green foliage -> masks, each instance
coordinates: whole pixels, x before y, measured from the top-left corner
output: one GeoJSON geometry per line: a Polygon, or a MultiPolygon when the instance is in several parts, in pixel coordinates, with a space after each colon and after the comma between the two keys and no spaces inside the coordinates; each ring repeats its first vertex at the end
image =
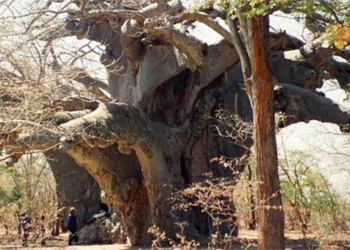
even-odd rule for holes
{"type": "Polygon", "coordinates": [[[12,188],[10,194],[7,193],[4,189],[0,187],[0,203],[4,204],[5,206],[10,204],[14,202],[16,202],[22,197],[22,193],[20,189],[16,186],[12,188]]]}
{"type": "MultiPolygon", "coordinates": [[[[13,185],[15,186],[10,187],[10,189],[4,185],[0,185],[0,204],[2,204],[6,206],[12,203],[14,203],[20,200],[23,194],[22,193],[20,189],[20,187],[15,184],[13,185]]],[[[20,176],[19,175],[18,171],[16,169],[12,168],[8,168],[8,167],[4,165],[0,165],[0,175],[12,175],[16,177],[20,176]]]]}
{"type": "Polygon", "coordinates": [[[0,214],[6,214],[13,215],[6,219],[10,224],[15,222],[18,218],[14,215],[26,210],[31,217],[38,218],[43,214],[53,216],[56,210],[56,196],[55,183],[51,172],[46,163],[46,159],[40,155],[29,155],[31,154],[23,156],[16,165],[12,167],[8,167],[4,165],[0,165],[0,214]]]}
{"type": "Polygon", "coordinates": [[[5,204],[7,204],[7,201],[9,198],[5,190],[1,187],[0,188],[0,203],[5,204]]]}
{"type": "Polygon", "coordinates": [[[277,10],[285,11],[287,13],[300,13],[312,17],[315,12],[323,13],[330,23],[328,23],[324,36],[325,40],[329,45],[342,50],[350,41],[350,1],[340,0],[331,0],[327,1],[323,0],[303,0],[299,1],[289,0],[223,0],[220,1],[208,0],[206,1],[199,1],[188,11],[195,12],[205,9],[211,9],[215,5],[225,11],[234,18],[240,16],[244,16],[249,18],[258,15],[267,15],[277,10]]]}
{"type": "Polygon", "coordinates": [[[288,160],[281,162],[280,166],[282,170],[281,178],[280,179],[282,196],[285,210],[290,212],[285,213],[291,218],[286,218],[293,224],[292,220],[296,220],[303,225],[305,231],[310,226],[315,230],[322,230],[326,227],[335,228],[341,224],[339,220],[341,213],[343,213],[341,206],[341,200],[339,196],[331,187],[329,183],[322,175],[312,161],[312,157],[300,151],[294,151],[289,154],[288,160]]]}
{"type": "Polygon", "coordinates": [[[349,9],[350,5],[349,1],[339,0],[331,0],[327,1],[323,0],[302,0],[298,1],[292,0],[223,0],[220,1],[208,0],[206,1],[195,1],[195,3],[190,11],[196,12],[202,9],[210,9],[215,4],[221,8],[225,9],[230,15],[234,16],[243,15],[249,17],[256,15],[265,15],[277,10],[281,10],[290,13],[304,13],[302,14],[310,15],[318,11],[331,15],[337,14],[342,16],[345,21],[350,19],[350,14],[349,9]]]}
{"type": "Polygon", "coordinates": [[[14,202],[19,200],[23,195],[22,192],[18,186],[14,186],[16,187],[13,187],[11,191],[10,202],[14,202]]]}

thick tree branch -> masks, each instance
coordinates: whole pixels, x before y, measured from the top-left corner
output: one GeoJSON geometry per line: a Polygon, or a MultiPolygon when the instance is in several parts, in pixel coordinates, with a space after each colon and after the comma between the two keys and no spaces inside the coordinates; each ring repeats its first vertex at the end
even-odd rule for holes
{"type": "Polygon", "coordinates": [[[98,108],[100,104],[100,102],[92,100],[85,98],[81,98],[70,97],[59,100],[55,100],[52,105],[57,106],[55,107],[60,107],[65,111],[73,111],[87,109],[94,110],[98,108]]]}
{"type": "Polygon", "coordinates": [[[78,18],[88,20],[97,20],[122,19],[126,20],[127,19],[133,19],[137,21],[141,26],[146,18],[153,18],[157,16],[164,15],[165,12],[171,15],[175,15],[182,11],[182,7],[181,2],[174,0],[175,1],[163,2],[159,2],[153,3],[139,10],[128,10],[124,9],[106,10],[90,10],[89,12],[78,10],[72,10],[68,12],[71,18],[76,19],[78,18]]]}
{"type": "Polygon", "coordinates": [[[203,65],[205,58],[207,54],[208,46],[207,44],[200,41],[194,37],[188,34],[170,26],[171,27],[158,27],[157,21],[151,21],[145,23],[144,27],[148,32],[162,40],[168,43],[173,45],[185,54],[190,62],[194,68],[203,65]]]}
{"type": "Polygon", "coordinates": [[[281,32],[276,32],[270,31],[269,41],[270,43],[270,50],[274,51],[281,50],[285,51],[298,49],[304,45],[304,42],[303,42],[299,39],[288,34],[285,31],[281,32]]]}
{"type": "Polygon", "coordinates": [[[289,83],[298,86],[306,88],[313,89],[319,88],[323,85],[322,79],[323,67],[317,68],[312,67],[308,62],[305,62],[299,59],[300,54],[300,50],[294,50],[290,51],[275,51],[271,52],[271,56],[270,61],[271,67],[273,74],[278,81],[282,83],[289,83]]]}
{"type": "Polygon", "coordinates": [[[230,32],[228,32],[225,28],[209,15],[205,13],[199,12],[195,12],[197,13],[182,13],[170,19],[173,23],[177,23],[185,21],[197,21],[202,23],[206,25],[218,33],[225,39],[228,41],[232,40],[231,39],[230,32]]]}
{"type": "MultiPolygon", "coordinates": [[[[96,168],[95,164],[101,164],[101,157],[95,157],[98,153],[97,148],[102,149],[113,147],[117,145],[120,153],[125,154],[130,154],[134,151],[142,169],[143,179],[147,180],[144,185],[150,200],[155,202],[148,205],[151,212],[151,223],[165,228],[168,226],[164,224],[163,216],[167,216],[170,208],[170,202],[164,197],[170,197],[171,193],[174,189],[175,185],[173,178],[180,177],[176,180],[177,186],[181,181],[180,168],[172,157],[181,155],[179,150],[178,153],[174,146],[178,142],[171,129],[166,126],[159,124],[150,122],[137,108],[123,103],[110,103],[104,104],[100,103],[94,111],[76,119],[69,121],[58,126],[57,131],[41,130],[30,136],[5,138],[1,141],[1,145],[13,152],[19,153],[36,149],[52,149],[58,146],[58,149],[69,154],[74,159],[90,171],[97,178],[102,178],[98,173],[93,172],[96,168]],[[91,162],[87,161],[85,154],[94,153],[94,155],[89,155],[91,162]],[[171,159],[172,164],[165,161],[171,159]]],[[[72,103],[65,106],[72,110],[72,103]]],[[[103,159],[109,162],[109,159],[105,158],[103,159]]]]}
{"type": "Polygon", "coordinates": [[[323,66],[327,62],[328,58],[337,50],[330,48],[322,47],[323,37],[319,37],[321,38],[316,39],[313,41],[308,43],[296,50],[286,51],[284,52],[285,56],[285,58],[290,59],[297,61],[305,61],[315,68],[319,68],[323,66]]]}
{"type": "Polygon", "coordinates": [[[2,148],[6,148],[10,153],[22,154],[28,151],[46,151],[53,148],[58,146],[60,142],[59,141],[60,136],[56,132],[51,130],[41,129],[34,134],[28,135],[23,134],[17,135],[16,133],[8,134],[0,134],[0,144],[2,148]]]}
{"type": "Polygon", "coordinates": [[[63,111],[55,113],[53,117],[54,121],[56,125],[60,125],[62,124],[78,118],[88,114],[92,111],[88,109],[87,110],[83,110],[67,112],[63,112],[63,111]]]}
{"type": "Polygon", "coordinates": [[[328,122],[338,124],[343,131],[349,131],[350,115],[350,111],[339,105],[327,98],[322,93],[288,84],[282,84],[275,87],[275,106],[276,112],[280,111],[283,115],[278,122],[279,127],[284,127],[301,121],[308,122],[311,120],[317,120],[323,122],[328,122]]]}
{"type": "Polygon", "coordinates": [[[325,70],[334,78],[338,80],[339,85],[344,88],[349,88],[350,84],[350,63],[346,60],[336,56],[334,56],[329,58],[325,66],[325,70]]]}
{"type": "Polygon", "coordinates": [[[79,18],[91,21],[95,20],[116,19],[133,19],[137,21],[138,23],[142,24],[144,21],[146,17],[143,15],[141,11],[126,10],[116,9],[118,10],[98,11],[91,11],[87,13],[83,11],[70,11],[69,13],[72,19],[73,18],[79,18]]]}

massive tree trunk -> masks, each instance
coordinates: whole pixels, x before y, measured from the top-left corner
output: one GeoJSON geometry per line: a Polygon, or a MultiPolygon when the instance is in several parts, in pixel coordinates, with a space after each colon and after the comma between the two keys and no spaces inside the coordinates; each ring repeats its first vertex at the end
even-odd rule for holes
{"type": "MultiPolygon", "coordinates": [[[[131,244],[135,245],[148,244],[152,238],[147,233],[147,229],[154,224],[160,227],[170,237],[181,229],[174,227],[176,219],[169,213],[171,206],[168,199],[176,189],[181,189],[195,181],[203,180],[203,173],[212,171],[215,176],[226,176],[231,172],[214,162],[210,163],[210,158],[224,155],[231,158],[239,157],[247,151],[239,145],[235,145],[222,138],[216,136],[212,129],[216,122],[207,119],[207,114],[221,107],[239,115],[245,120],[252,120],[252,113],[246,93],[242,87],[233,81],[228,85],[227,77],[235,72],[234,68],[212,83],[209,89],[200,93],[199,98],[193,106],[191,120],[178,126],[170,126],[161,122],[152,121],[139,109],[123,103],[106,103],[83,101],[79,99],[68,99],[59,101],[61,107],[66,110],[66,116],[58,112],[56,121],[61,123],[57,132],[43,130],[31,135],[23,136],[19,139],[13,138],[9,135],[3,143],[14,153],[18,154],[33,147],[37,149],[46,149],[55,145],[59,144],[59,149],[70,156],[80,166],[86,169],[100,185],[105,192],[109,203],[121,213],[124,225],[131,244]],[[88,114],[62,123],[62,117],[73,117],[72,107],[78,110],[83,107],[91,109],[88,114]]],[[[189,220],[190,215],[182,214],[179,219],[189,222],[188,226],[185,230],[186,235],[198,239],[209,234],[207,219],[203,216],[196,215],[197,221],[189,220]],[[202,217],[201,222],[197,219],[202,217]]],[[[339,120],[334,116],[329,117],[328,121],[346,125],[350,119],[350,115],[331,103],[326,105],[334,114],[338,113],[339,120]]],[[[292,105],[290,93],[281,89],[278,94],[283,110],[288,110],[288,104],[292,105]]],[[[305,115],[299,113],[307,110],[312,113],[312,108],[306,105],[299,109],[289,110],[296,113],[296,118],[309,119],[305,115]]],[[[318,98],[325,98],[320,95],[314,93],[318,98]]]]}
{"type": "Polygon", "coordinates": [[[92,216],[99,211],[100,191],[101,192],[99,185],[86,170],[80,166],[68,155],[56,150],[54,151],[46,152],[45,155],[52,171],[56,184],[56,189],[58,204],[58,209],[65,207],[64,211],[65,220],[68,215],[69,208],[73,206],[77,209],[77,217],[78,227],[82,228],[85,222],[92,218],[92,216]]]}
{"type": "MultiPolygon", "coordinates": [[[[146,229],[155,224],[170,237],[181,231],[189,238],[202,239],[211,235],[210,220],[198,210],[192,210],[187,213],[173,212],[170,198],[174,192],[206,178],[205,173],[212,172],[214,177],[226,177],[235,178],[235,174],[211,159],[222,156],[236,158],[248,153],[248,148],[252,146],[252,140],[245,140],[246,146],[238,145],[218,136],[213,127],[218,125],[217,120],[210,118],[218,108],[223,108],[249,122],[253,120],[251,104],[244,87],[239,57],[226,29],[208,15],[200,13],[193,15],[188,13],[177,15],[181,9],[174,0],[168,3],[159,0],[140,10],[125,10],[72,11],[64,33],[57,35],[56,28],[54,34],[58,36],[74,35],[79,39],[85,38],[99,42],[105,46],[105,52],[101,57],[101,62],[108,69],[110,101],[81,98],[65,98],[42,106],[43,113],[38,120],[23,124],[37,128],[23,133],[14,132],[19,119],[1,119],[2,132],[1,143],[15,158],[28,150],[58,150],[67,155],[88,172],[105,192],[108,202],[120,212],[131,245],[150,244],[151,238],[146,229]],[[190,23],[180,22],[191,19],[190,23]],[[188,224],[177,224],[184,221],[188,224]]],[[[270,96],[273,90],[268,70],[261,72],[258,66],[254,65],[254,77],[261,75],[260,84],[256,85],[256,92],[250,89],[253,108],[257,115],[254,119],[256,130],[255,141],[268,143],[266,148],[257,145],[258,165],[272,167],[264,169],[267,178],[261,180],[268,194],[262,198],[266,203],[262,207],[260,223],[267,217],[280,222],[281,211],[267,210],[269,206],[278,206],[278,182],[273,181],[276,177],[276,158],[263,158],[274,146],[272,108],[288,116],[277,124],[283,126],[302,121],[307,122],[312,119],[330,122],[346,127],[350,120],[350,113],[316,92],[320,78],[319,70],[307,57],[307,50],[302,49],[304,58],[300,58],[300,42],[283,34],[271,37],[271,50],[289,50],[271,52],[272,72],[281,84],[275,87],[275,103],[270,96]],[[325,107],[328,112],[320,112],[325,107]],[[267,104],[260,107],[259,102],[267,104]],[[262,137],[265,132],[269,138],[262,137]]],[[[265,242],[276,240],[283,247],[279,223],[276,239],[267,238],[265,242]]],[[[329,68],[337,68],[333,61],[329,68]]],[[[242,167],[236,166],[236,170],[242,171],[242,167]]],[[[6,104],[7,97],[1,100],[6,104]]],[[[44,41],[49,37],[41,36],[44,41]]]]}

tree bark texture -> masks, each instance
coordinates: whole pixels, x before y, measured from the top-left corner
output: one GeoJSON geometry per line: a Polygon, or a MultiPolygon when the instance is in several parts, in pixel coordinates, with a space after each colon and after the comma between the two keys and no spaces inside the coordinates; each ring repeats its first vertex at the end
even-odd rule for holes
{"type": "Polygon", "coordinates": [[[56,190],[58,201],[58,209],[65,208],[63,211],[63,219],[66,220],[70,207],[75,207],[77,211],[77,220],[79,229],[83,227],[85,221],[87,221],[91,219],[93,215],[99,212],[100,190],[99,184],[96,181],[86,170],[79,165],[68,155],[56,150],[45,153],[47,159],[56,182],[56,190]]]}
{"type": "Polygon", "coordinates": [[[278,170],[278,165],[276,144],[275,131],[274,102],[274,82],[269,66],[269,46],[261,41],[268,41],[269,33],[268,17],[264,16],[257,16],[247,19],[247,44],[251,65],[251,76],[247,81],[247,90],[252,104],[254,129],[253,128],[254,148],[254,157],[256,161],[256,167],[258,187],[259,212],[258,235],[258,248],[262,250],[265,249],[284,249],[284,219],[280,189],[278,170]]]}

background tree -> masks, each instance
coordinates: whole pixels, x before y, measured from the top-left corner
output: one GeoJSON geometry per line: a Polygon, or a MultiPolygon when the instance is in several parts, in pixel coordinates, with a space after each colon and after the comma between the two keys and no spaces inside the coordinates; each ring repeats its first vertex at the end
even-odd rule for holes
{"type": "Polygon", "coordinates": [[[17,216],[25,211],[33,218],[33,228],[36,228],[36,224],[42,215],[46,216],[47,221],[51,221],[55,216],[57,209],[56,189],[53,180],[53,175],[48,166],[45,158],[41,156],[29,154],[22,158],[15,167],[9,168],[5,165],[1,165],[0,169],[1,177],[0,193],[1,213],[2,214],[1,221],[2,224],[6,224],[9,228],[9,234],[16,228],[18,220],[17,216]]]}
{"type": "MultiPolygon", "coordinates": [[[[83,69],[86,65],[90,65],[87,69],[96,69],[99,60],[96,54],[100,49],[98,43],[88,42],[77,43],[73,46],[67,46],[67,41],[62,40],[53,44],[52,40],[43,42],[38,39],[35,30],[31,25],[39,18],[43,16],[43,22],[56,22],[45,15],[45,11],[41,11],[42,5],[34,1],[23,7],[20,2],[15,1],[11,2],[7,1],[1,3],[0,10],[1,10],[0,27],[2,34],[0,38],[0,88],[2,117],[10,115],[27,129],[22,130],[29,133],[35,132],[40,123],[45,118],[40,111],[43,104],[47,105],[54,99],[69,95],[79,96],[84,95],[81,90],[86,83],[92,91],[89,95],[93,95],[93,84],[100,84],[101,80],[90,77],[83,69]],[[31,13],[35,9],[39,10],[37,14],[31,13]]],[[[54,176],[58,198],[57,206],[53,211],[64,207],[75,206],[78,211],[77,215],[80,228],[84,222],[100,209],[98,205],[100,188],[98,184],[87,171],[79,166],[68,155],[62,155],[47,148],[44,151],[54,176]],[[60,155],[59,160],[56,155],[60,155]]],[[[11,165],[11,158],[5,157],[7,164],[11,165]]],[[[32,151],[40,154],[32,157],[42,157],[41,151],[32,151]]]]}
{"type": "Polygon", "coordinates": [[[335,187],[330,184],[329,178],[325,177],[318,163],[314,157],[299,150],[287,152],[286,158],[280,160],[281,178],[281,187],[283,198],[284,208],[288,211],[285,217],[290,230],[299,230],[304,234],[305,247],[310,247],[312,239],[306,234],[311,231],[318,235],[317,240],[320,245],[326,246],[338,241],[340,245],[343,240],[344,244],[350,238],[342,233],[347,230],[348,226],[347,222],[349,217],[348,208],[348,203],[335,191],[335,187]]]}
{"type": "MultiPolygon", "coordinates": [[[[220,106],[248,121],[253,119],[251,106],[263,96],[254,97],[253,87],[261,88],[268,97],[272,87],[268,69],[262,73],[253,61],[251,69],[254,77],[263,74],[264,84],[252,85],[251,103],[246,93],[237,47],[232,46],[231,36],[224,23],[225,13],[212,1],[206,6],[201,6],[198,12],[186,12],[187,7],[178,1],[133,2],[127,1],[71,2],[59,0],[36,6],[37,11],[18,15],[32,17],[26,26],[40,43],[48,43],[49,58],[55,63],[55,42],[73,36],[77,38],[98,42],[103,50],[99,59],[108,71],[108,86],[99,85],[95,88],[69,78],[69,91],[62,92],[55,101],[50,92],[53,88],[47,84],[33,95],[39,97],[30,107],[32,111],[30,116],[12,109],[25,102],[16,102],[12,95],[2,99],[1,107],[7,110],[1,121],[1,143],[15,160],[26,151],[37,150],[58,150],[72,158],[77,164],[87,170],[105,192],[110,204],[120,211],[131,244],[142,244],[151,242],[146,232],[151,225],[156,225],[172,238],[180,228],[174,226],[178,220],[188,222],[184,232],[191,239],[209,235],[207,228],[210,221],[198,211],[177,214],[177,219],[168,213],[170,206],[168,199],[174,190],[181,190],[192,183],[206,178],[203,173],[212,172],[215,177],[228,176],[235,178],[230,171],[209,159],[220,156],[234,158],[246,154],[253,141],[246,141],[245,147],[229,143],[223,138],[218,138],[211,128],[216,122],[208,118],[220,106]],[[50,90],[47,96],[40,95],[45,90],[50,90]],[[195,213],[196,221],[190,220],[195,213]]],[[[270,58],[263,52],[258,57],[270,62],[272,72],[278,83],[274,91],[274,108],[276,112],[283,114],[276,124],[281,127],[294,123],[313,119],[338,124],[345,131],[350,119],[349,112],[314,90],[321,85],[324,70],[344,85],[349,84],[349,63],[336,61],[333,56],[339,49],[320,46],[320,39],[301,41],[283,32],[272,33],[269,37],[270,58]]],[[[258,12],[249,22],[266,28],[265,12],[279,9],[288,12],[295,10],[284,7],[293,2],[282,5],[275,1],[271,7],[257,2],[258,12]]],[[[266,130],[273,134],[273,121],[266,119],[265,124],[256,131],[266,130]]],[[[268,114],[272,109],[270,100],[257,111],[268,114]]],[[[261,46],[247,49],[252,59],[257,49],[265,51],[261,46]]],[[[275,182],[270,196],[274,202],[278,201],[274,195],[279,182],[275,182]]],[[[42,80],[51,76],[51,72],[44,72],[42,80]]],[[[274,169],[275,161],[273,157],[268,165],[274,169]]],[[[313,6],[320,6],[322,2],[314,1],[313,6]]],[[[15,5],[6,2],[10,11],[15,5]]],[[[247,37],[252,30],[248,25],[248,33],[242,36],[247,37]]],[[[274,141],[271,136],[270,146],[273,147],[274,141]]],[[[57,59],[59,69],[64,68],[57,59]]],[[[282,245],[282,239],[278,238],[278,244],[282,245]]],[[[17,73],[12,68],[9,73],[17,73]]]]}

